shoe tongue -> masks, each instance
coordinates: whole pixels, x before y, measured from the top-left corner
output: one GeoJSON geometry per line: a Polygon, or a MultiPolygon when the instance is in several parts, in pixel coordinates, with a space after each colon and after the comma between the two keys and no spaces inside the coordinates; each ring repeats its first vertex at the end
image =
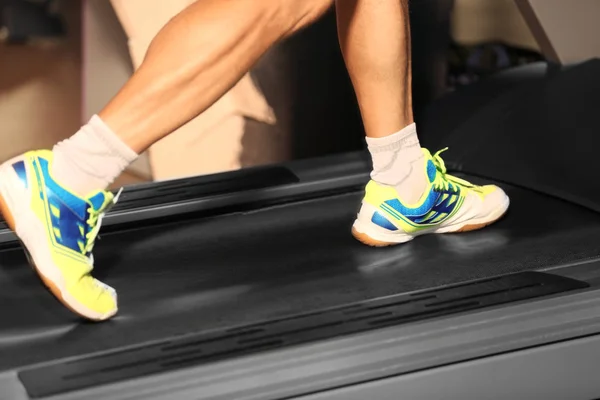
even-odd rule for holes
{"type": "Polygon", "coordinates": [[[427,159],[426,164],[426,174],[429,181],[429,183],[433,183],[435,180],[437,176],[438,172],[436,167],[434,163],[431,159],[427,159]]]}
{"type": "Polygon", "coordinates": [[[429,183],[433,183],[438,173],[437,169],[433,161],[433,157],[427,148],[422,148],[422,152],[424,156],[425,162],[424,164],[426,169],[426,173],[429,183]]]}
{"type": "Polygon", "coordinates": [[[105,208],[112,200],[112,196],[110,193],[101,191],[91,196],[87,199],[89,203],[94,211],[98,212],[105,208]]]}

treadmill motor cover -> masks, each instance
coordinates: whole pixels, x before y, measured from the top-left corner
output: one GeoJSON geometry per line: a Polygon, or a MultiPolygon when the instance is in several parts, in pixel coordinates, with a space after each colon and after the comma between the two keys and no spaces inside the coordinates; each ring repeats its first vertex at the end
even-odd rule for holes
{"type": "Polygon", "coordinates": [[[427,145],[434,148],[449,147],[450,151],[444,155],[449,165],[457,170],[531,189],[578,204],[600,212],[600,185],[598,181],[598,151],[600,144],[600,59],[593,59],[583,63],[558,70],[549,67],[544,63],[529,65],[512,72],[515,76],[529,75],[529,83],[510,85],[511,74],[506,77],[465,88],[465,93],[458,91],[433,107],[421,127],[427,145]],[[447,118],[442,117],[449,114],[456,114],[447,118]],[[505,86],[498,85],[504,80],[505,86]]]}

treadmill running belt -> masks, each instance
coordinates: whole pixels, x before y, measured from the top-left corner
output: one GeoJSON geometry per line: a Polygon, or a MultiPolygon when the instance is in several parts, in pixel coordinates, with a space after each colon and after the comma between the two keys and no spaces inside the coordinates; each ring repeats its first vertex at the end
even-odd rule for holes
{"type": "Polygon", "coordinates": [[[54,301],[28,267],[21,249],[0,251],[0,279],[3,289],[0,293],[0,370],[14,369],[37,363],[101,352],[196,332],[207,332],[274,320],[383,297],[523,271],[541,269],[589,259],[600,255],[595,242],[600,233],[600,216],[588,210],[524,190],[507,187],[514,204],[507,218],[481,232],[423,237],[401,246],[378,249],[366,247],[351,237],[349,230],[362,196],[360,192],[289,204],[248,212],[109,233],[99,241],[96,252],[97,276],[118,289],[121,309],[116,319],[100,324],[82,323],[54,301]]]}

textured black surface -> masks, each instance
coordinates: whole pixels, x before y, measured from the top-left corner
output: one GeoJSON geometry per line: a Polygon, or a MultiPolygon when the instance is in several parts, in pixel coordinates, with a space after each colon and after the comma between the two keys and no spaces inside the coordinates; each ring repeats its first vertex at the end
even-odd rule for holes
{"type": "Polygon", "coordinates": [[[96,252],[97,276],[119,290],[120,314],[114,320],[100,324],[81,323],[47,293],[27,265],[22,250],[0,252],[0,344],[0,370],[34,363],[113,349],[192,332],[227,328],[370,299],[514,272],[543,268],[599,256],[600,216],[590,211],[540,195],[508,187],[513,204],[506,218],[483,231],[461,234],[423,237],[405,245],[381,249],[365,247],[352,238],[349,231],[362,195],[357,193],[246,213],[107,234],[98,242],[96,252]]]}
{"type": "MultiPolygon", "coordinates": [[[[339,195],[361,190],[368,181],[371,167],[370,157],[366,151],[362,151],[306,160],[296,160],[283,164],[266,167],[258,167],[217,174],[167,181],[127,186],[123,192],[116,206],[112,208],[103,220],[102,234],[133,228],[139,229],[145,226],[188,220],[192,218],[204,218],[227,214],[248,212],[278,205],[335,195],[339,195]]],[[[13,232],[7,229],[0,223],[0,250],[16,248],[21,245],[13,232]]]]}
{"type": "Polygon", "coordinates": [[[18,375],[29,395],[33,398],[45,397],[94,386],[132,379],[243,355],[313,341],[419,320],[447,315],[502,304],[587,288],[587,284],[571,279],[538,272],[522,272],[448,287],[392,296],[373,301],[358,303],[302,315],[213,332],[195,334],[107,354],[70,361],[64,361],[20,371],[18,375]]]}
{"type": "Polygon", "coordinates": [[[562,71],[550,73],[536,65],[509,72],[507,77],[500,75],[476,85],[473,89],[457,92],[432,109],[423,128],[426,132],[427,144],[435,147],[448,146],[452,149],[443,155],[450,165],[457,166],[463,171],[533,189],[600,211],[600,186],[594,183],[597,179],[597,150],[600,146],[600,114],[600,59],[594,59],[562,71]]]}
{"type": "MultiPolygon", "coordinates": [[[[216,174],[135,185],[126,188],[121,195],[117,204],[111,209],[113,213],[148,207],[154,207],[181,201],[190,201],[211,196],[215,196],[284,185],[298,183],[298,177],[290,170],[281,166],[258,167],[216,174]]],[[[8,229],[0,213],[0,230],[8,229]]]]}
{"type": "Polygon", "coordinates": [[[125,191],[114,208],[115,212],[134,208],[151,207],[184,200],[190,200],[223,194],[259,189],[281,185],[297,183],[298,179],[290,170],[283,167],[259,167],[250,169],[244,169],[221,174],[217,174],[146,184],[132,187],[125,191]]]}

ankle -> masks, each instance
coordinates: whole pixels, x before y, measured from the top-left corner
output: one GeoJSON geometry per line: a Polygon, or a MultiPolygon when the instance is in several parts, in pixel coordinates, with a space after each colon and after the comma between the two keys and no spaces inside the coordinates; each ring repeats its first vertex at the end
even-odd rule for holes
{"type": "Polygon", "coordinates": [[[418,139],[416,127],[414,122],[398,132],[382,138],[367,138],[367,144],[373,160],[373,169],[371,176],[374,181],[380,184],[394,187],[398,192],[400,198],[409,203],[413,203],[421,197],[427,186],[428,181],[425,170],[425,158],[418,139]]]}
{"type": "Polygon", "coordinates": [[[406,176],[403,180],[392,185],[396,190],[400,199],[407,204],[415,204],[421,199],[427,188],[429,183],[426,172],[425,164],[426,160],[421,154],[420,158],[413,160],[408,167],[403,167],[400,169],[407,171],[406,176]]]}
{"type": "Polygon", "coordinates": [[[288,0],[281,0],[279,3],[279,14],[281,17],[281,21],[289,21],[284,37],[286,37],[317,21],[333,4],[333,0],[310,0],[306,1],[288,0]]]}
{"type": "Polygon", "coordinates": [[[61,142],[54,146],[53,151],[52,176],[61,184],[81,196],[87,196],[91,193],[106,189],[123,171],[128,165],[136,159],[138,155],[123,143],[98,116],[95,116],[74,135],[70,138],[61,142]]]}

